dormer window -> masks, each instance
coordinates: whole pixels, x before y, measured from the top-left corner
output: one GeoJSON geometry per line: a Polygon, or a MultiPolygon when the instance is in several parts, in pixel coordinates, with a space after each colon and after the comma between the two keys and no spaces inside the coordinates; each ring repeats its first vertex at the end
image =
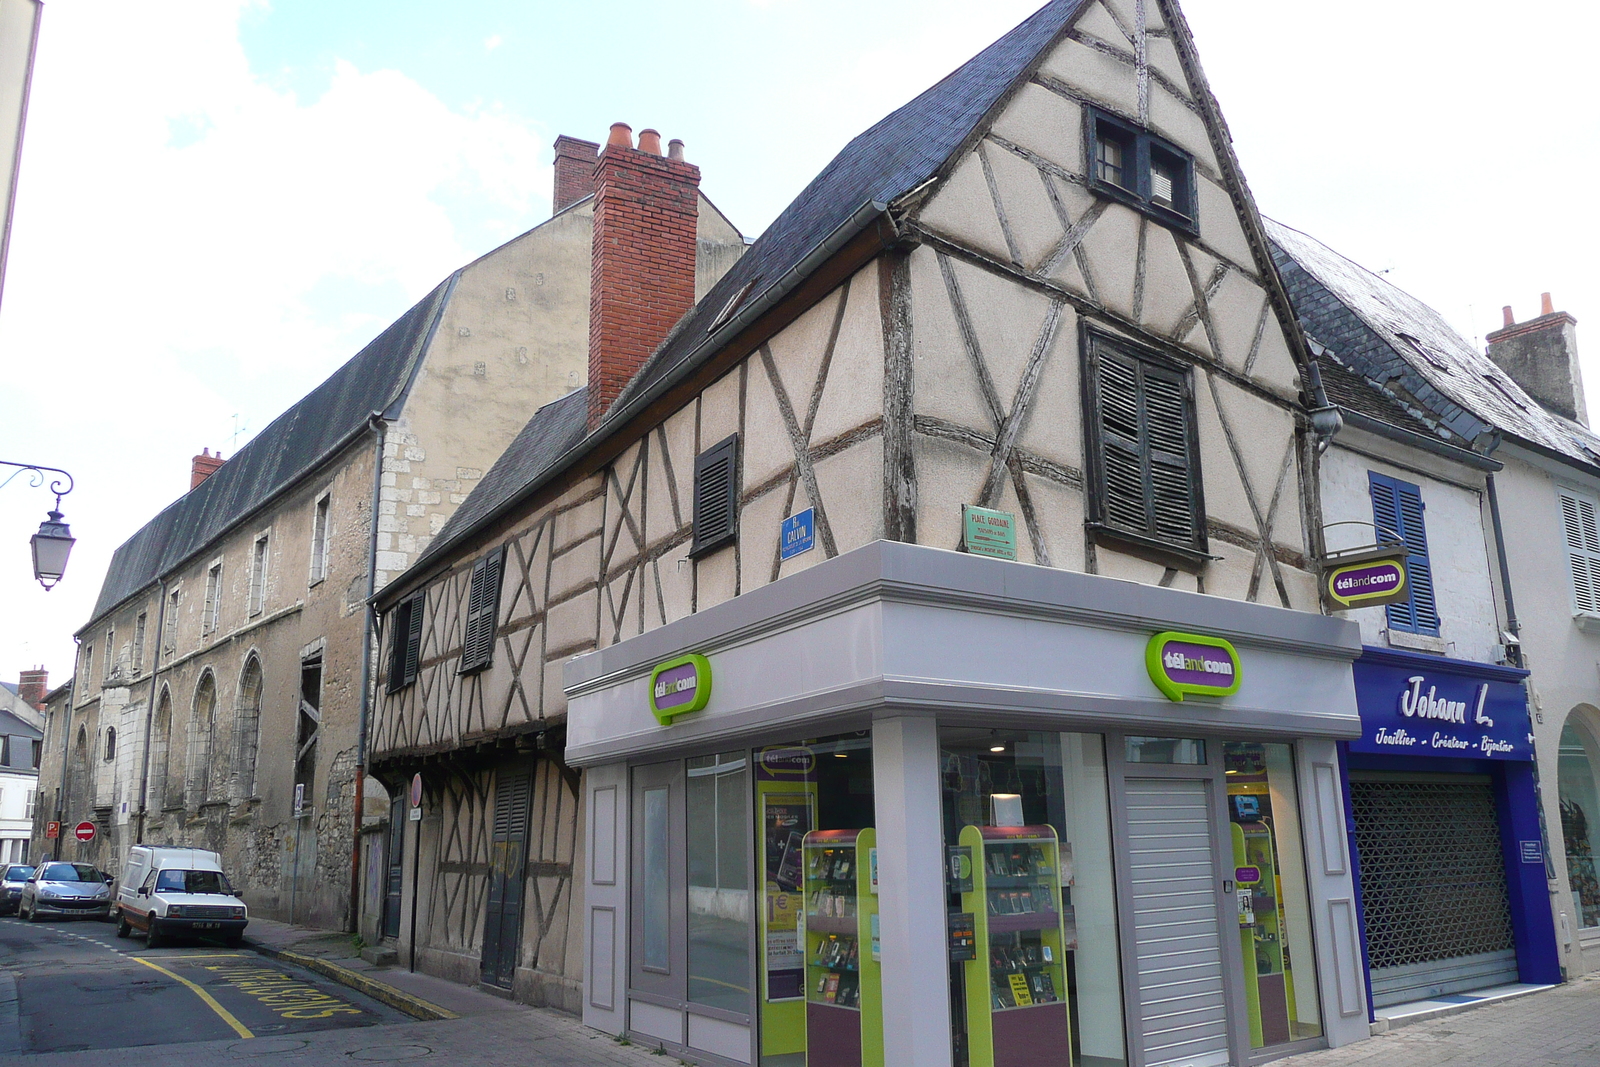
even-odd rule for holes
{"type": "Polygon", "coordinates": [[[1130,206],[1165,225],[1193,235],[1198,235],[1193,158],[1174,144],[1106,112],[1090,106],[1086,117],[1091,165],[1090,187],[1130,206]]]}

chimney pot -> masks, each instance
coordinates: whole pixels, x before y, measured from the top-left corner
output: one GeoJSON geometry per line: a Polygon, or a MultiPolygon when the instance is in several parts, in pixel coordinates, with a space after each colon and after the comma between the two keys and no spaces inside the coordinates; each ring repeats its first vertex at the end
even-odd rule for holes
{"type": "Polygon", "coordinates": [[[660,136],[658,131],[646,127],[640,134],[637,150],[658,156],[662,155],[660,136]]]}
{"type": "Polygon", "coordinates": [[[1515,324],[1515,319],[1512,307],[1508,305],[1503,307],[1503,327],[1509,327],[1515,324]]]}
{"type": "Polygon", "coordinates": [[[629,148],[633,148],[632,131],[628,124],[619,122],[611,125],[607,145],[629,148]]]}
{"type": "Polygon", "coordinates": [[[680,139],[675,138],[669,141],[668,148],[668,158],[677,161],[683,161],[684,157],[684,142],[680,139]]]}
{"type": "Polygon", "coordinates": [[[1487,335],[1487,356],[1548,411],[1588,426],[1587,407],[1576,343],[1576,321],[1570,314],[1554,311],[1550,294],[1542,294],[1542,313],[1524,323],[1515,323],[1508,307],[1506,311],[1506,326],[1487,335]]]}
{"type": "Polygon", "coordinates": [[[207,447],[202,454],[192,457],[191,476],[191,491],[196,488],[223,465],[223,458],[220,452],[215,456],[211,456],[207,447]]]}
{"type": "Polygon", "coordinates": [[[1554,314],[1554,310],[1551,294],[1547,292],[1542,294],[1541,301],[1541,315],[1549,315],[1554,314]]]}

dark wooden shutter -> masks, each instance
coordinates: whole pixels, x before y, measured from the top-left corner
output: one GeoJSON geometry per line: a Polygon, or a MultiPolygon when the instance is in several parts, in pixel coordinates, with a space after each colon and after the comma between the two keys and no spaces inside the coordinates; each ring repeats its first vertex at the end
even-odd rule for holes
{"type": "Polygon", "coordinates": [[[1136,535],[1139,539],[1192,551],[1203,551],[1205,543],[1198,492],[1198,465],[1195,449],[1193,400],[1186,371],[1124,350],[1097,336],[1091,340],[1095,411],[1093,424],[1099,452],[1096,520],[1109,528],[1136,535]]]}
{"type": "Polygon", "coordinates": [[[415,681],[418,671],[423,624],[424,594],[418,593],[410,598],[411,608],[408,620],[408,628],[405,652],[405,665],[402,684],[409,685],[415,681]]]}
{"type": "Polygon", "coordinates": [[[503,772],[497,775],[492,849],[481,965],[483,982],[509,989],[514,979],[520,944],[533,780],[530,774],[508,774],[503,772]]]}
{"type": "Polygon", "coordinates": [[[393,610],[390,622],[391,630],[388,663],[387,691],[391,693],[405,686],[405,652],[410,630],[410,620],[412,613],[412,601],[408,599],[400,602],[393,610]]]}
{"type": "Polygon", "coordinates": [[[734,434],[696,456],[694,478],[693,544],[690,553],[691,558],[697,558],[732,542],[737,537],[738,487],[738,435],[734,434]]]}
{"type": "Polygon", "coordinates": [[[1375,472],[1369,472],[1369,484],[1373,502],[1374,520],[1379,537],[1398,536],[1405,544],[1408,554],[1406,562],[1408,586],[1411,594],[1408,600],[1388,605],[1387,610],[1389,625],[1395,629],[1438,637],[1440,630],[1424,518],[1424,507],[1418,486],[1375,472]]]}
{"type": "Polygon", "coordinates": [[[504,548],[500,547],[474,563],[468,597],[468,607],[460,671],[465,672],[482,669],[492,664],[500,588],[503,570],[504,548]]]}
{"type": "Polygon", "coordinates": [[[1186,376],[1144,363],[1141,368],[1146,450],[1150,491],[1152,534],[1160,539],[1188,545],[1196,542],[1196,520],[1194,504],[1190,422],[1191,407],[1186,376]]]}

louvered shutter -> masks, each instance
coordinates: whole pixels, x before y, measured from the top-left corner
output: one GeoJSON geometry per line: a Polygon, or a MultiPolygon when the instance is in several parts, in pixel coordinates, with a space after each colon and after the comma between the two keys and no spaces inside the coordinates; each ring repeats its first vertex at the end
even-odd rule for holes
{"type": "Polygon", "coordinates": [[[1395,629],[1438,637],[1440,630],[1424,517],[1424,506],[1418,486],[1374,472],[1368,472],[1375,522],[1381,536],[1396,535],[1403,541],[1408,553],[1406,564],[1410,598],[1387,606],[1388,624],[1395,629]]]}
{"type": "Polygon", "coordinates": [[[491,664],[496,630],[499,594],[503,568],[504,550],[502,546],[476,562],[473,569],[468,598],[468,609],[460,670],[464,672],[481,669],[491,664]]]}
{"type": "Polygon", "coordinates": [[[388,662],[387,691],[391,693],[405,686],[405,651],[410,630],[410,619],[412,612],[412,600],[402,600],[394,609],[391,618],[391,630],[388,662]]]}
{"type": "Polygon", "coordinates": [[[1144,450],[1142,444],[1137,361],[1123,359],[1117,354],[1101,350],[1098,368],[1099,420],[1103,450],[1104,482],[1102,495],[1105,520],[1111,524],[1142,533],[1149,531],[1144,478],[1144,450]]]}
{"type": "Polygon", "coordinates": [[[1153,535],[1163,540],[1189,544],[1196,540],[1188,399],[1186,377],[1147,364],[1142,366],[1144,421],[1153,535]]]}
{"type": "Polygon", "coordinates": [[[410,608],[405,649],[404,667],[401,684],[408,685],[415,681],[418,670],[422,632],[424,599],[421,593],[410,598],[410,608]]]}
{"type": "Polygon", "coordinates": [[[1112,347],[1102,338],[1093,339],[1096,418],[1099,440],[1099,519],[1108,526],[1186,549],[1204,548],[1197,492],[1198,468],[1193,445],[1193,405],[1186,372],[1112,347]]]}
{"type": "Polygon", "coordinates": [[[696,558],[732,542],[737,534],[738,489],[737,482],[738,435],[734,434],[697,456],[695,463],[694,490],[693,541],[690,556],[696,558]]]}
{"type": "Polygon", "coordinates": [[[1579,612],[1600,615],[1600,525],[1597,521],[1595,504],[1588,499],[1563,491],[1559,495],[1563,526],[1572,578],[1575,609],[1579,612]]]}

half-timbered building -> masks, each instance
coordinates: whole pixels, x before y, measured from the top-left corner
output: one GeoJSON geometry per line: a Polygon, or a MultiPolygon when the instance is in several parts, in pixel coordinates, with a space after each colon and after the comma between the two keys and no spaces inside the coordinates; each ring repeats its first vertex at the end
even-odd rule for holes
{"type": "Polygon", "coordinates": [[[674,305],[670,264],[656,281],[670,315],[645,321],[604,287],[602,233],[634,211],[645,170],[670,194],[671,167],[617,128],[596,169],[595,276],[587,383],[536,414],[418,561],[381,596],[385,689],[373,716],[372,765],[397,797],[417,783],[415,821],[369,857],[369,884],[386,890],[367,923],[425,969],[582,1012],[589,1025],[705,1062],[1223,1064],[1367,1034],[1334,740],[1359,732],[1350,677],[1357,627],[1319,614],[1316,464],[1331,422],[1258,216],[1179,8],[1170,0],[1056,0],[844,148],[700,301],[674,305]],[[946,849],[967,851],[947,884],[946,849]]]}

